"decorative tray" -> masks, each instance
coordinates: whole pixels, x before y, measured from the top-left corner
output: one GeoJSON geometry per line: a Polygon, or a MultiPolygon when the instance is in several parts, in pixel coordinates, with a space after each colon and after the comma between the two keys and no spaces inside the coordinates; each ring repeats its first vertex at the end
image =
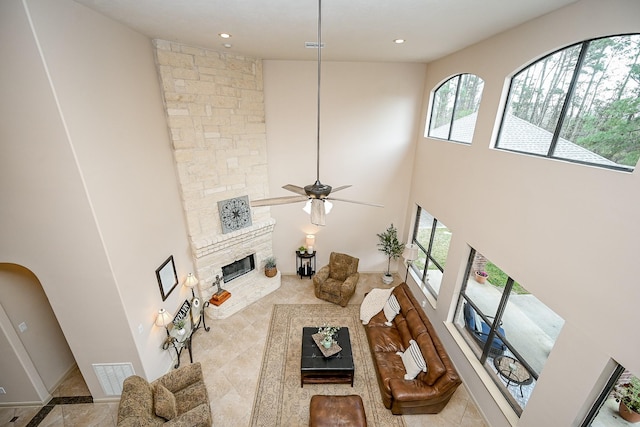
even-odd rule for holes
{"type": "Polygon", "coordinates": [[[317,346],[321,351],[325,357],[329,357],[338,353],[343,349],[335,342],[333,343],[331,347],[327,348],[324,347],[321,342],[322,340],[322,335],[318,333],[312,335],[312,337],[317,346]]]}

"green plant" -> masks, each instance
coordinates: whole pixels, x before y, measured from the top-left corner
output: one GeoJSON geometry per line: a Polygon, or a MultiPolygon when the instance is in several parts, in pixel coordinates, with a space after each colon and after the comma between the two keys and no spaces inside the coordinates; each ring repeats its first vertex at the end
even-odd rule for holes
{"type": "Polygon", "coordinates": [[[378,244],[379,248],[378,250],[386,254],[388,258],[388,262],[387,271],[384,275],[390,276],[390,263],[392,259],[396,259],[400,257],[403,252],[405,245],[399,242],[397,235],[397,230],[392,223],[383,233],[378,233],[377,236],[380,240],[378,244]]]}
{"type": "Polygon", "coordinates": [[[179,330],[184,329],[186,323],[185,319],[181,319],[174,322],[175,327],[179,330]]]}
{"type": "Polygon", "coordinates": [[[613,392],[615,398],[617,402],[622,401],[628,409],[636,413],[640,413],[640,381],[637,377],[633,376],[630,381],[625,383],[616,385],[613,392]]]}
{"type": "Polygon", "coordinates": [[[275,268],[277,264],[276,261],[276,257],[272,256],[265,258],[265,267],[266,269],[275,268]]]}
{"type": "Polygon", "coordinates": [[[298,249],[299,252],[303,252],[307,250],[306,249],[304,246],[300,246],[298,249]]]}
{"type": "Polygon", "coordinates": [[[332,341],[334,340],[334,336],[340,328],[339,326],[331,326],[327,324],[322,325],[324,326],[318,328],[318,333],[322,335],[323,336],[323,340],[332,341]]]}
{"type": "MultiPolygon", "coordinates": [[[[486,265],[486,271],[490,277],[490,284],[499,288],[503,288],[506,286],[508,275],[505,273],[498,267],[489,261],[488,261],[486,265]]],[[[513,292],[517,294],[529,294],[529,292],[521,285],[518,282],[514,281],[513,288],[513,292]]]]}

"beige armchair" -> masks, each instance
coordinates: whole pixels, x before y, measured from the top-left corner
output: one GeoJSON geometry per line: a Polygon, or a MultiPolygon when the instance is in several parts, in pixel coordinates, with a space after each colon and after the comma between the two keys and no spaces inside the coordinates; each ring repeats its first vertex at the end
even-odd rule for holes
{"type": "Polygon", "coordinates": [[[359,259],[345,254],[333,252],[330,255],[329,265],[323,267],[313,276],[314,291],[316,297],[345,307],[355,292],[356,286],[359,279],[358,267],[359,259]]]}
{"type": "Polygon", "coordinates": [[[134,375],[125,379],[118,411],[118,427],[163,426],[210,427],[212,423],[211,411],[206,387],[203,378],[201,364],[198,362],[184,366],[172,371],[149,384],[144,378],[134,375]]]}

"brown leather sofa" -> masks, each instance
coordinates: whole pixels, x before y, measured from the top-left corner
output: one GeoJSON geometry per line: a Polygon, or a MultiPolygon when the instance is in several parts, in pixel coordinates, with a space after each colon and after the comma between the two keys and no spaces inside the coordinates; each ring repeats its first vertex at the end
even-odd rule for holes
{"type": "Polygon", "coordinates": [[[393,290],[401,309],[389,326],[385,325],[386,319],[383,311],[372,317],[368,324],[364,325],[376,371],[378,383],[384,405],[395,414],[431,414],[440,412],[446,405],[461,382],[455,369],[429,320],[406,283],[402,283],[393,290]],[[411,339],[416,341],[427,364],[427,372],[420,372],[414,380],[404,380],[405,370],[401,357],[396,352],[406,350],[411,339]]]}

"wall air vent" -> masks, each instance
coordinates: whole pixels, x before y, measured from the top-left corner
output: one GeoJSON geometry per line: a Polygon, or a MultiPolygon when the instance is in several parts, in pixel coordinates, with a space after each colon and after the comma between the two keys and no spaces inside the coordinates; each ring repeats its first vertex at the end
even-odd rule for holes
{"type": "MultiPolygon", "coordinates": [[[[309,41],[305,42],[305,48],[312,49],[317,49],[318,43],[316,42],[307,42],[309,41]]],[[[325,43],[321,43],[321,47],[323,48],[327,47],[325,45],[325,43]]]]}
{"type": "Polygon", "coordinates": [[[114,363],[112,364],[92,364],[93,368],[98,378],[103,390],[106,395],[121,395],[123,382],[126,378],[134,374],[132,363],[114,363]]]}

